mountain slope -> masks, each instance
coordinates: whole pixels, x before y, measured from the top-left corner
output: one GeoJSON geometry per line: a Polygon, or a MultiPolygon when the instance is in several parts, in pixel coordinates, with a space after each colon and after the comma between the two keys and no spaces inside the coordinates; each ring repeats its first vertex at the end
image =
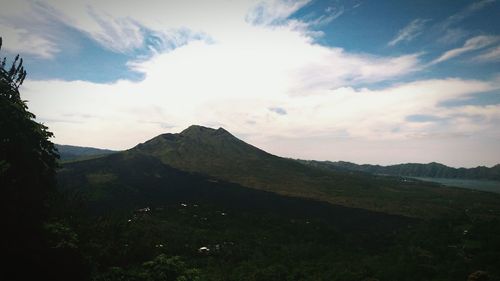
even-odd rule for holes
{"type": "MultiPolygon", "coordinates": [[[[160,254],[180,256],[208,274],[203,280],[244,280],[246,276],[269,272],[270,268],[282,268],[280,274],[262,275],[261,280],[279,280],[289,272],[299,273],[289,280],[301,280],[310,273],[315,273],[309,280],[331,280],[332,276],[341,276],[342,280],[370,280],[374,275],[382,280],[397,280],[401,276],[413,276],[409,280],[421,280],[437,276],[444,280],[465,280],[466,276],[478,269],[498,273],[498,220],[476,220],[471,211],[464,215],[460,213],[452,219],[424,220],[412,219],[359,209],[342,207],[312,200],[289,197],[215,180],[206,176],[181,171],[164,164],[155,156],[128,152],[121,152],[100,158],[63,164],[58,177],[61,188],[82,192],[90,200],[97,215],[73,222],[78,231],[79,247],[95,261],[103,277],[98,280],[115,280],[105,273],[127,270],[127,278],[147,261],[160,254]],[[431,272],[421,270],[428,264],[432,264],[431,272]],[[210,254],[200,251],[201,247],[210,248],[210,254]]],[[[472,195],[469,201],[480,199],[481,204],[488,202],[472,195]]]]}
{"type": "MultiPolygon", "coordinates": [[[[498,266],[498,228],[496,223],[500,215],[500,195],[427,185],[418,181],[404,182],[397,178],[381,177],[359,173],[327,171],[268,154],[237,139],[225,131],[199,127],[193,127],[180,134],[164,134],[129,150],[94,159],[64,163],[58,173],[59,188],[81,194],[97,214],[84,221],[76,220],[75,227],[84,228],[78,234],[90,256],[99,262],[101,273],[116,273],[117,266],[135,272],[141,264],[159,254],[180,255],[212,275],[205,280],[240,280],[279,265],[283,274],[261,275],[260,280],[282,280],[285,273],[294,271],[301,274],[289,279],[300,280],[312,273],[310,280],[331,280],[333,275],[345,280],[399,280],[401,276],[411,276],[410,280],[438,279],[449,280],[463,280],[478,268],[496,273],[498,266]],[[430,220],[412,219],[392,214],[437,218],[430,220]],[[200,252],[201,247],[211,248],[210,254],[200,252]],[[240,185],[237,181],[248,181],[248,186],[240,185]],[[184,167],[182,171],[172,165],[184,167]],[[289,194],[297,197],[279,195],[289,194]]],[[[73,209],[76,204],[66,204],[73,209]]],[[[66,215],[67,208],[61,208],[66,215]]]]}
{"type": "Polygon", "coordinates": [[[341,161],[336,162],[326,161],[314,161],[298,160],[301,162],[316,167],[337,171],[355,171],[376,174],[380,174],[396,176],[418,177],[441,178],[466,179],[478,179],[495,180],[500,181],[500,163],[490,168],[482,166],[471,168],[455,168],[434,162],[426,164],[412,163],[400,164],[387,166],[373,165],[367,164],[359,165],[354,163],[341,161]]]}
{"type": "MultiPolygon", "coordinates": [[[[254,188],[294,194],[301,191],[303,179],[322,176],[337,177],[336,182],[340,183],[343,180],[350,178],[346,173],[345,177],[325,173],[285,159],[269,154],[238,139],[222,128],[216,130],[199,126],[192,126],[178,134],[167,134],[161,135],[135,147],[130,152],[156,156],[164,163],[176,168],[187,171],[201,173],[254,188]]],[[[317,190],[308,190],[305,196],[313,194],[317,190]]]]}
{"type": "Polygon", "coordinates": [[[238,139],[222,128],[216,130],[199,126],[192,126],[178,134],[163,134],[133,148],[125,153],[132,155],[147,155],[159,159],[162,163],[181,170],[202,174],[251,188],[269,191],[284,195],[314,199],[340,205],[411,216],[433,216],[468,207],[482,211],[490,206],[492,210],[498,210],[497,203],[500,197],[466,190],[442,187],[417,181],[401,181],[400,179],[359,173],[348,171],[328,171],[305,165],[296,161],[275,156],[250,145],[238,139]],[[482,204],[474,205],[470,198],[481,200],[482,204]]]}
{"type": "Polygon", "coordinates": [[[146,207],[154,208],[170,204],[178,204],[182,202],[188,205],[198,204],[218,208],[259,213],[263,212],[303,218],[321,218],[335,221],[336,225],[349,228],[380,227],[392,227],[401,223],[410,221],[406,218],[371,211],[343,207],[306,199],[282,196],[269,192],[257,190],[218,180],[202,175],[181,171],[164,164],[155,157],[140,154],[118,153],[109,156],[82,161],[68,163],[58,172],[58,179],[59,185],[62,190],[77,192],[84,197],[86,202],[90,203],[91,209],[98,212],[114,210],[128,210],[146,207]]]}

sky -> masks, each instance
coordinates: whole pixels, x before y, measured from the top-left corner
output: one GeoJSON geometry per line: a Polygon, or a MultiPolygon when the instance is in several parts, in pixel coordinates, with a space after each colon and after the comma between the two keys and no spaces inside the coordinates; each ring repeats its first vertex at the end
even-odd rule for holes
{"type": "Polygon", "coordinates": [[[437,162],[456,167],[492,166],[500,162],[500,0],[376,0],[268,0],[198,0],[169,1],[163,0],[125,1],[115,0],[71,0],[19,1],[0,0],[0,35],[3,39],[2,55],[12,59],[18,53],[24,58],[28,76],[20,90],[22,98],[28,101],[29,110],[54,133],[55,143],[123,150],[163,133],[176,133],[193,124],[226,129],[248,143],[283,157],[376,164],[419,163],[437,162]]]}

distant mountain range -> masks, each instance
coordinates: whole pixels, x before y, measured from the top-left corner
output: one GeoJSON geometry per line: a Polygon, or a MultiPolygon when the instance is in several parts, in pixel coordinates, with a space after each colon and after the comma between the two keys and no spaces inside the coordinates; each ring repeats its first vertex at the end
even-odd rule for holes
{"type": "Polygon", "coordinates": [[[101,206],[143,206],[147,202],[151,203],[178,198],[204,198],[204,200],[234,200],[235,204],[242,204],[242,198],[234,195],[235,190],[261,198],[257,190],[288,196],[322,201],[338,205],[413,217],[429,217],[452,212],[461,212],[465,209],[481,212],[500,212],[500,196],[492,194],[462,189],[444,187],[431,183],[376,175],[339,168],[326,168],[276,156],[259,149],[240,140],[222,128],[214,129],[198,126],[192,126],[178,134],[162,134],[131,149],[91,159],[64,163],[58,174],[60,188],[81,192],[94,203],[101,206]],[[480,199],[481,205],[473,204],[480,199]]]}
{"type": "MultiPolygon", "coordinates": [[[[500,181],[500,164],[491,167],[480,166],[473,168],[453,168],[440,163],[433,162],[425,164],[417,163],[410,163],[391,165],[387,166],[366,164],[356,164],[351,162],[341,161],[328,161],[306,160],[297,159],[298,162],[317,168],[338,172],[358,172],[383,175],[410,177],[440,178],[459,179],[479,179],[500,181]]],[[[68,161],[81,160],[98,157],[117,152],[112,150],[77,146],[55,144],[58,150],[62,161],[68,161]]],[[[195,171],[207,168],[215,170],[217,166],[213,166],[211,161],[209,167],[201,167],[202,165],[208,166],[199,160],[214,159],[213,157],[204,157],[207,152],[203,147],[197,147],[200,151],[195,152],[191,151],[190,157],[181,159],[172,154],[166,153],[165,161],[174,166],[183,169],[195,171]],[[185,163],[189,159],[194,157],[198,158],[194,167],[192,163],[185,163]]],[[[203,131],[212,133],[202,137],[207,141],[215,136],[219,136],[219,140],[229,140],[243,142],[237,139],[228,132],[222,128],[215,130],[199,126],[192,126],[181,133],[180,136],[190,135],[200,137],[203,131]],[[227,138],[221,138],[223,134],[227,138]]],[[[161,139],[168,139],[173,140],[177,134],[164,134],[153,139],[136,148],[150,151],[157,155],[161,155],[162,153],[154,150],[161,150],[165,148],[164,146],[175,146],[175,141],[168,144],[161,139]],[[150,146],[159,143],[163,143],[162,148],[151,148],[150,146]]],[[[245,143],[247,151],[246,155],[255,160],[258,158],[253,154],[260,155],[274,156],[245,143]]],[[[235,155],[239,153],[241,158],[243,151],[233,151],[235,155]]],[[[250,163],[243,157],[240,162],[250,163]]],[[[170,151],[175,148],[167,147],[165,151],[170,151]]],[[[224,167],[223,173],[227,173],[227,167],[224,167]]],[[[279,159],[284,160],[283,158],[275,157],[274,160],[279,159]]],[[[217,138],[212,141],[218,142],[217,138]]],[[[226,145],[225,149],[231,147],[226,145]]]]}
{"type": "Polygon", "coordinates": [[[94,148],[90,147],[82,147],[69,145],[65,145],[55,144],[56,149],[58,150],[61,161],[69,161],[86,159],[105,155],[110,154],[116,152],[111,150],[94,148]]]}
{"type": "Polygon", "coordinates": [[[478,179],[495,180],[500,181],[500,163],[490,168],[484,166],[480,166],[475,168],[455,168],[434,162],[426,164],[411,163],[386,166],[365,164],[361,165],[349,162],[341,161],[334,162],[328,161],[302,160],[298,160],[298,161],[307,165],[327,170],[338,171],[355,171],[373,174],[397,176],[412,177],[442,178],[459,179],[478,179]]]}

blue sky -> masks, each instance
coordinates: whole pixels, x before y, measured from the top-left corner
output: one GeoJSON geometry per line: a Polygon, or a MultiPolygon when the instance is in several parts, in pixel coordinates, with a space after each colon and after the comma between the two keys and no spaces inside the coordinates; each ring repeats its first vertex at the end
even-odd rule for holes
{"type": "Polygon", "coordinates": [[[455,166],[491,165],[500,162],[500,52],[500,2],[495,0],[401,1],[336,0],[330,1],[301,0],[169,1],[150,0],[135,4],[112,0],[105,1],[83,0],[67,1],[57,0],[35,1],[24,0],[2,4],[0,15],[0,35],[4,40],[2,56],[12,57],[19,52],[25,60],[29,75],[22,92],[36,116],[54,131],[58,143],[120,149],[128,148],[166,131],[176,132],[191,124],[224,127],[250,143],[282,156],[311,159],[344,160],[361,163],[440,162],[455,166]]]}

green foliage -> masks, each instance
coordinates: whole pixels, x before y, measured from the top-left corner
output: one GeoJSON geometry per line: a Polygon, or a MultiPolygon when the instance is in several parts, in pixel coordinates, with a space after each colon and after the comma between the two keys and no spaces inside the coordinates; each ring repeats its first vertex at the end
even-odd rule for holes
{"type": "Polygon", "coordinates": [[[44,226],[49,242],[49,246],[56,249],[63,248],[76,249],[79,242],[78,239],[78,235],[68,226],[60,222],[52,222],[50,223],[46,223],[44,226]]]}
{"type": "Polygon", "coordinates": [[[140,266],[136,266],[127,270],[116,266],[111,267],[105,272],[95,277],[96,281],[156,281],[201,281],[200,272],[198,269],[188,268],[179,256],[174,256],[170,257],[164,254],[160,254],[152,260],[145,262],[140,266]]]}
{"type": "MultiPolygon", "coordinates": [[[[386,215],[371,216],[367,212],[363,221],[354,210],[348,210],[341,214],[346,219],[357,222],[352,224],[344,224],[337,218],[300,216],[291,209],[280,212],[278,208],[261,211],[197,204],[183,200],[186,206],[177,203],[155,208],[148,212],[126,211],[92,218],[86,227],[80,229],[84,242],[82,251],[92,257],[98,269],[95,276],[96,280],[236,280],[240,281],[289,280],[340,280],[344,281],[373,280],[400,280],[404,281],[437,280],[466,280],[469,275],[477,271],[486,271],[492,280],[498,280],[500,264],[497,258],[500,253],[500,225],[497,220],[473,219],[467,215],[430,220],[415,220],[393,221],[382,229],[379,225],[389,219],[386,215]],[[204,246],[210,249],[208,254],[197,250],[204,246]]],[[[304,202],[296,202],[294,208],[307,214],[308,204],[304,202]]],[[[330,209],[330,213],[340,210],[330,209]]]]}
{"type": "Polygon", "coordinates": [[[142,265],[143,269],[142,276],[144,276],[143,280],[148,281],[196,281],[200,280],[199,271],[195,269],[187,269],[185,264],[179,256],[169,257],[164,254],[161,254],[151,261],[147,262],[142,265]]]}
{"type": "MultiPolygon", "coordinates": [[[[12,63],[11,67],[9,69],[5,68],[7,63],[6,57],[3,58],[0,64],[0,77],[1,87],[0,89],[3,95],[12,100],[17,101],[19,98],[19,92],[17,91],[19,87],[24,81],[26,77],[27,73],[24,68],[23,63],[23,59],[17,55],[12,63]]],[[[0,51],[2,46],[2,39],[0,36],[0,51]]]]}
{"type": "MultiPolygon", "coordinates": [[[[4,189],[1,205],[5,208],[4,213],[12,224],[21,227],[20,223],[27,223],[24,227],[40,225],[46,213],[45,201],[49,192],[55,187],[55,173],[57,152],[49,139],[53,134],[43,125],[34,121],[35,115],[28,111],[27,105],[20,97],[18,89],[26,76],[22,60],[17,56],[9,70],[0,67],[0,184],[4,189]]],[[[14,227],[15,231],[20,231],[14,227]]]]}
{"type": "MultiPolygon", "coordinates": [[[[47,127],[35,121],[35,115],[29,112],[25,101],[21,99],[19,89],[26,77],[22,59],[17,55],[10,68],[6,68],[6,57],[2,60],[0,70],[0,185],[2,189],[2,195],[0,199],[0,211],[2,215],[2,233],[1,246],[2,254],[7,258],[3,265],[2,278],[9,280],[68,280],[69,276],[74,280],[84,280],[87,276],[84,263],[78,251],[78,240],[76,234],[69,228],[59,223],[43,224],[49,219],[50,209],[48,205],[51,194],[55,193],[55,176],[58,156],[57,151],[50,139],[53,135],[47,127]]],[[[0,49],[2,42],[0,37],[0,49]]]]}
{"type": "Polygon", "coordinates": [[[6,249],[4,254],[11,255],[14,259],[24,252],[27,259],[33,258],[31,255],[40,250],[42,227],[42,221],[47,217],[47,210],[45,203],[50,190],[55,186],[55,171],[57,154],[52,143],[48,140],[52,135],[46,127],[34,121],[35,116],[29,111],[25,102],[21,100],[18,89],[25,79],[26,75],[23,65],[23,60],[16,56],[10,68],[6,68],[6,57],[2,60],[0,71],[0,185],[2,189],[2,195],[0,200],[1,212],[4,218],[2,222],[5,227],[3,233],[6,237],[2,242],[2,249],[6,249]]]}
{"type": "Polygon", "coordinates": [[[134,280],[132,276],[126,271],[120,267],[111,267],[106,271],[108,272],[103,273],[98,276],[94,278],[94,281],[129,281],[134,280]]]}

